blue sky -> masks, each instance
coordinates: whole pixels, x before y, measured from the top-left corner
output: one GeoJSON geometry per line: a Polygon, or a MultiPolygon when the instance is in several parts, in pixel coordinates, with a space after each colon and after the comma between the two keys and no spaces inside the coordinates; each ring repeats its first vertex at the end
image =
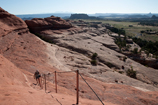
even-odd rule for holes
{"type": "Polygon", "coordinates": [[[0,7],[13,14],[26,14],[45,13],[63,13],[67,12],[76,13],[87,13],[91,14],[96,13],[150,13],[148,12],[154,13],[158,13],[158,0],[0,0],[0,7]]]}

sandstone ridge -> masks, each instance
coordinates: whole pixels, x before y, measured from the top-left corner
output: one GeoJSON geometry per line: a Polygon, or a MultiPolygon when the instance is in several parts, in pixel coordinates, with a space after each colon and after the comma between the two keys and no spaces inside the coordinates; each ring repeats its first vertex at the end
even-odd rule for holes
{"type": "Polygon", "coordinates": [[[72,27],[72,25],[71,24],[67,22],[63,19],[59,17],[50,16],[52,17],[44,18],[45,19],[39,18],[35,18],[31,20],[25,20],[26,23],[32,32],[36,32],[36,33],[42,30],[53,29],[51,30],[56,29],[67,29],[72,27]]]}
{"type": "Polygon", "coordinates": [[[16,17],[16,16],[11,14],[4,10],[0,7],[0,36],[3,36],[13,31],[20,30],[22,31],[20,32],[27,32],[28,30],[27,31],[27,26],[25,22],[20,18],[16,17]],[[23,29],[25,30],[22,30],[23,29]]]}

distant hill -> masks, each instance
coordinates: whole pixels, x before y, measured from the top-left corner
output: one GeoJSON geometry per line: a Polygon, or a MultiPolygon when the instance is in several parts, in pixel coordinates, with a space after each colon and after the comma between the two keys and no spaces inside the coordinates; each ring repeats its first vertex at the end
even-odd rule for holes
{"type": "Polygon", "coordinates": [[[70,18],[68,19],[100,19],[100,18],[93,16],[89,16],[86,14],[71,14],[70,18]]]}
{"type": "Polygon", "coordinates": [[[150,18],[150,17],[146,15],[136,14],[112,14],[108,16],[98,16],[101,18],[150,18]]]}
{"type": "Polygon", "coordinates": [[[158,19],[158,17],[154,15],[150,18],[154,19],[158,19]]]}
{"type": "Polygon", "coordinates": [[[72,13],[51,13],[47,14],[29,14],[19,15],[15,15],[18,17],[24,20],[31,20],[33,18],[44,18],[52,16],[52,15],[58,17],[65,18],[69,18],[71,14],[72,13]]]}
{"type": "Polygon", "coordinates": [[[90,16],[96,16],[100,18],[151,18],[153,15],[158,16],[158,14],[157,14],[153,13],[155,14],[149,13],[147,14],[143,13],[145,14],[141,13],[131,13],[133,14],[127,13],[126,14],[120,13],[97,13],[90,16]]]}
{"type": "Polygon", "coordinates": [[[131,15],[127,17],[129,18],[151,18],[149,16],[143,15],[137,14],[139,15],[131,15]]]}

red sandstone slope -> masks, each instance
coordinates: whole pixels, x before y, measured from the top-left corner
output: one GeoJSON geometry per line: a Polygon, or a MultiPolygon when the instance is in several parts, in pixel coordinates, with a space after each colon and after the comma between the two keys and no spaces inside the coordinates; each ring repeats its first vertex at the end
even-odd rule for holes
{"type": "MultiPolygon", "coordinates": [[[[59,86],[58,88],[60,91],[58,92],[64,91],[65,93],[63,94],[59,93],[57,94],[53,92],[49,93],[45,93],[44,89],[42,90],[40,90],[39,86],[37,86],[31,87],[30,83],[31,84],[36,82],[34,80],[30,81],[33,75],[32,75],[29,73],[24,71],[23,74],[22,72],[23,70],[20,69],[16,67],[16,66],[1,55],[0,56],[0,85],[0,105],[10,105],[8,104],[17,105],[39,105],[43,104],[50,105],[59,105],[60,103],[64,105],[71,105],[76,103],[76,101],[75,94],[74,94],[70,92],[69,93],[69,90],[59,86]],[[71,93],[71,95],[70,97],[70,93],[71,93]],[[66,93],[68,92],[69,94],[66,93]]],[[[100,104],[100,102],[86,99],[80,98],[79,104],[80,103],[83,105],[95,105],[100,104]]],[[[54,89],[54,85],[50,84],[49,85],[50,87],[54,89]]],[[[111,102],[106,102],[106,104],[111,105],[115,105],[111,103],[109,103],[111,102]]]]}
{"type": "Polygon", "coordinates": [[[27,26],[24,21],[14,15],[12,15],[5,11],[0,8],[0,29],[1,29],[0,32],[0,54],[1,54],[12,62],[17,66],[22,69],[28,70],[29,71],[33,73],[36,69],[40,69],[38,70],[44,69],[41,67],[46,67],[46,69],[48,65],[47,62],[48,57],[46,53],[44,53],[46,46],[44,42],[42,41],[37,37],[29,32],[27,26]],[[5,31],[6,30],[8,31],[5,31]]]}
{"type": "MultiPolygon", "coordinates": [[[[49,91],[51,92],[46,94],[44,90],[40,90],[38,86],[32,87],[31,88],[29,84],[33,83],[34,82],[35,84],[35,81],[30,81],[32,76],[30,73],[24,72],[25,74],[22,73],[20,69],[19,69],[13,64],[1,55],[0,54],[0,58],[1,64],[0,71],[2,76],[0,76],[0,80],[1,85],[0,90],[1,95],[0,96],[0,102],[2,105],[6,105],[10,104],[17,105],[17,104],[22,105],[20,104],[27,105],[33,104],[36,105],[44,104],[48,105],[51,104],[55,105],[59,105],[60,103],[64,105],[71,105],[76,103],[76,98],[75,93],[74,93],[70,91],[75,89],[70,90],[60,86],[58,86],[58,94],[54,93],[54,88],[55,86],[50,83],[48,83],[49,87],[47,88],[47,92],[49,91]],[[65,94],[60,94],[63,93],[65,94]]],[[[158,97],[158,94],[151,92],[145,92],[135,89],[131,87],[127,86],[112,84],[107,84],[97,81],[97,80],[84,77],[91,85],[96,92],[97,92],[99,96],[104,96],[104,98],[101,98],[106,105],[115,105],[111,103],[114,103],[120,105],[128,105],[132,104],[143,105],[157,105],[157,102],[156,97],[158,97]]],[[[84,99],[80,97],[79,102],[80,104],[85,105],[100,105],[102,104],[98,101],[97,101],[96,97],[92,92],[80,78],[80,95],[85,98],[95,99],[93,100],[84,99]],[[88,93],[92,93],[91,95],[88,93]]],[[[65,83],[63,78],[72,77],[75,75],[71,73],[68,75],[66,74],[59,78],[57,79],[61,79],[59,82],[60,84],[65,83]]],[[[70,83],[75,84],[74,79],[68,79],[67,81],[72,82],[70,83]]],[[[68,87],[72,88],[73,86],[68,87]]]]}
{"type": "MultiPolygon", "coordinates": [[[[64,102],[65,104],[70,105],[74,104],[76,102],[74,96],[58,94],[53,93],[47,94],[46,94],[44,90],[39,90],[38,86],[37,85],[35,89],[29,86],[29,81],[27,80],[27,76],[23,73],[22,73],[20,69],[16,67],[16,66],[1,55],[0,56],[0,85],[0,105],[10,105],[8,104],[17,105],[38,105],[42,104],[50,105],[48,104],[55,105],[59,105],[59,104],[64,102]]],[[[86,104],[92,105],[93,103],[97,104],[100,102],[96,101],[92,101],[85,99],[80,99],[80,103],[82,103],[82,105],[88,105],[86,104]]],[[[113,104],[108,103],[108,104],[113,105],[113,104]]]]}
{"type": "Polygon", "coordinates": [[[21,85],[28,86],[24,83],[26,82],[23,74],[16,66],[1,55],[0,56],[0,82],[1,86],[17,85],[21,85]]]}

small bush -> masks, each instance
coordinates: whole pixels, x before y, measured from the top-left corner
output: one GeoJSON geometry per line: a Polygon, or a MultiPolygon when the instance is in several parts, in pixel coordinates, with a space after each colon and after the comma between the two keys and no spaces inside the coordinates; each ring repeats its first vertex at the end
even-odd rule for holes
{"type": "Polygon", "coordinates": [[[127,45],[127,49],[131,48],[131,45],[127,45]]]}
{"type": "Polygon", "coordinates": [[[95,66],[97,65],[97,61],[95,60],[91,60],[91,64],[95,66]]]}
{"type": "Polygon", "coordinates": [[[124,63],[126,61],[127,57],[125,55],[123,58],[124,63]]]}
{"type": "Polygon", "coordinates": [[[133,52],[134,54],[138,54],[138,48],[134,48],[133,52]]]}
{"type": "Polygon", "coordinates": [[[130,68],[132,69],[128,69],[126,73],[128,74],[126,75],[132,78],[135,78],[136,80],[136,71],[133,70],[133,67],[130,68]]]}
{"type": "Polygon", "coordinates": [[[108,62],[105,64],[110,68],[115,67],[112,63],[108,62]]]}
{"type": "Polygon", "coordinates": [[[95,53],[92,55],[92,60],[96,60],[96,59],[98,55],[99,54],[95,53]]]}
{"type": "Polygon", "coordinates": [[[123,71],[119,71],[120,75],[121,74],[125,73],[123,71]]]}
{"type": "Polygon", "coordinates": [[[97,62],[98,64],[97,59],[98,54],[96,53],[94,53],[91,57],[92,60],[90,61],[92,65],[97,66],[97,62]]]}

